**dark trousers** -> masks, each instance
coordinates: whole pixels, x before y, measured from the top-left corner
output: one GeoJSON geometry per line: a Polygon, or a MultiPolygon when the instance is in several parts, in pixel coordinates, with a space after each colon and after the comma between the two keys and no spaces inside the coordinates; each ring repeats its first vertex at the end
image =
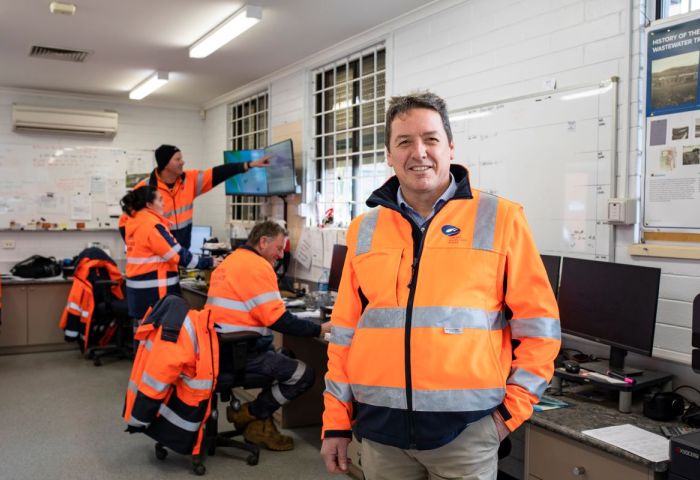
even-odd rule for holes
{"type": "Polygon", "coordinates": [[[246,373],[263,375],[271,377],[275,380],[270,387],[264,389],[250,405],[250,413],[258,418],[264,419],[270,417],[280,406],[285,404],[297,397],[312,387],[315,377],[314,370],[303,362],[283,354],[268,350],[248,360],[246,367],[246,373]]]}

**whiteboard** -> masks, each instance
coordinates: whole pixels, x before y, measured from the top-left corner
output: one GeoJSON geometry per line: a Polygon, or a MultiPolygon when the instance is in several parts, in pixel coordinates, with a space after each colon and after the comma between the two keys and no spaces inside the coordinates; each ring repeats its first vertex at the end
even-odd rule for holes
{"type": "Polygon", "coordinates": [[[57,146],[14,144],[0,144],[0,229],[10,228],[11,222],[15,222],[15,228],[30,228],[38,222],[51,224],[53,229],[75,229],[80,222],[88,229],[116,229],[119,213],[119,201],[127,191],[126,180],[128,174],[131,181],[149,174],[153,166],[153,150],[132,150],[87,146],[57,146]]]}
{"type": "Polygon", "coordinates": [[[455,145],[455,161],[469,168],[471,184],[475,187],[519,203],[523,206],[539,250],[543,253],[604,260],[612,259],[614,245],[612,227],[607,223],[607,201],[611,194],[611,178],[615,171],[615,149],[617,83],[613,79],[599,83],[562,89],[451,111],[450,117],[455,145]]]}

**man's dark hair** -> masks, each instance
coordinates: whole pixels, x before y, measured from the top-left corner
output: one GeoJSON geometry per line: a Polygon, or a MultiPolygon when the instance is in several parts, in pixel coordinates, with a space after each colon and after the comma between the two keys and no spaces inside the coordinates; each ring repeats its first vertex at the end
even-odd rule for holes
{"type": "Polygon", "coordinates": [[[262,237],[276,238],[280,234],[286,235],[286,231],[278,224],[272,221],[263,221],[263,222],[256,224],[251,231],[246,242],[248,246],[254,247],[257,245],[262,237]]]}
{"type": "Polygon", "coordinates": [[[386,113],[385,133],[385,147],[390,151],[391,131],[391,124],[396,116],[407,112],[412,109],[423,108],[434,110],[441,116],[442,122],[449,142],[452,142],[453,138],[447,110],[446,102],[440,97],[435,94],[426,91],[413,93],[405,96],[395,96],[390,99],[386,113]]]}

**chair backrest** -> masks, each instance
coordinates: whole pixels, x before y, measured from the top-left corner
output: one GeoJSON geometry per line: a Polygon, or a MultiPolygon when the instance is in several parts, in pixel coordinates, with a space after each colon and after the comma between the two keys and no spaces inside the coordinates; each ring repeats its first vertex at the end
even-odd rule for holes
{"type": "Polygon", "coordinates": [[[267,376],[246,374],[246,366],[248,359],[258,354],[257,341],[261,336],[259,333],[250,331],[240,331],[242,332],[218,333],[220,366],[217,384],[217,392],[228,392],[232,387],[261,388],[270,384],[275,379],[267,376]]]}

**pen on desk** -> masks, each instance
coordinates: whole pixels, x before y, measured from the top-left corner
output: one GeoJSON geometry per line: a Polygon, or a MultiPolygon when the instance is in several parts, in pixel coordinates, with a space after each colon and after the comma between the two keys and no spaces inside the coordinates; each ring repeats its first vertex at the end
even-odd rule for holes
{"type": "Polygon", "coordinates": [[[630,385],[635,384],[635,380],[632,378],[626,376],[617,372],[609,370],[608,372],[607,370],[607,376],[617,379],[621,380],[630,385]]]}

